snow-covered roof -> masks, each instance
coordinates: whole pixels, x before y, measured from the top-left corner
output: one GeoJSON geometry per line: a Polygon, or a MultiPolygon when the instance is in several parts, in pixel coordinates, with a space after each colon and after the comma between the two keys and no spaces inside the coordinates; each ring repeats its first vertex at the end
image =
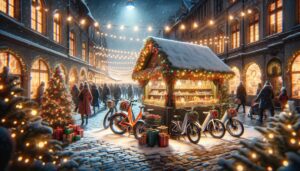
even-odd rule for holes
{"type": "Polygon", "coordinates": [[[203,70],[215,72],[227,72],[232,73],[231,69],[209,48],[205,46],[196,45],[194,44],[165,39],[153,37],[148,38],[152,39],[161,53],[165,53],[167,58],[171,65],[170,66],[171,68],[180,69],[199,70],[203,70]]]}

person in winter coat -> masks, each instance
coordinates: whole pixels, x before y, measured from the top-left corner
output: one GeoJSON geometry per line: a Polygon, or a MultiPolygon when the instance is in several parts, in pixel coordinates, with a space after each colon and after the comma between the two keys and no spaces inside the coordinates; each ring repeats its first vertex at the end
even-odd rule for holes
{"type": "Polygon", "coordinates": [[[42,101],[45,89],[45,83],[43,82],[41,82],[40,86],[38,88],[37,92],[37,96],[36,100],[39,105],[43,104],[42,103],[42,101]]]}
{"type": "Polygon", "coordinates": [[[128,88],[128,92],[127,90],[128,95],[128,99],[133,99],[134,98],[133,95],[134,91],[133,93],[133,89],[132,85],[129,85],[128,88]]]}
{"type": "Polygon", "coordinates": [[[117,106],[119,101],[121,98],[121,89],[119,85],[116,85],[114,89],[114,93],[115,105],[117,106]]]}
{"type": "Polygon", "coordinates": [[[106,110],[107,106],[107,103],[106,103],[109,98],[111,94],[109,87],[108,88],[107,84],[104,84],[103,89],[102,97],[105,108],[106,110]]]}
{"type": "Polygon", "coordinates": [[[282,112],[284,110],[289,98],[287,94],[287,91],[285,87],[282,87],[280,92],[279,99],[280,104],[282,112]]]}
{"type": "Polygon", "coordinates": [[[10,161],[13,154],[14,148],[13,150],[14,145],[13,141],[9,132],[6,128],[2,127],[0,127],[0,160],[0,170],[3,171],[8,170],[7,168],[9,164],[9,160],[10,161]]]}
{"type": "Polygon", "coordinates": [[[259,94],[262,89],[262,84],[260,83],[259,82],[258,87],[256,92],[256,96],[259,94]]]}
{"type": "Polygon", "coordinates": [[[91,109],[92,95],[89,89],[89,87],[87,83],[85,83],[83,88],[79,95],[79,113],[81,114],[81,118],[82,122],[81,125],[85,124],[84,123],[84,117],[86,117],[86,126],[88,123],[88,116],[91,115],[91,109]]]}
{"type": "Polygon", "coordinates": [[[241,105],[243,106],[243,113],[245,113],[245,107],[247,95],[246,90],[242,82],[240,82],[239,86],[237,88],[237,94],[236,96],[238,100],[239,98],[240,103],[238,105],[236,109],[238,111],[241,105]]]}
{"type": "Polygon", "coordinates": [[[79,100],[79,95],[80,91],[77,85],[75,84],[72,88],[71,93],[73,102],[75,106],[75,108],[74,112],[77,112],[78,108],[79,100]]]}
{"type": "Polygon", "coordinates": [[[82,83],[80,83],[79,90],[82,91],[84,87],[84,84],[82,83]]]}
{"type": "Polygon", "coordinates": [[[103,101],[102,95],[103,93],[103,89],[101,85],[98,86],[99,98],[99,106],[100,106],[102,101],[103,101]]]}
{"type": "Polygon", "coordinates": [[[97,107],[99,111],[99,96],[100,96],[97,86],[94,84],[93,83],[91,92],[93,97],[92,103],[94,114],[96,114],[96,107],[97,107]]]}
{"type": "Polygon", "coordinates": [[[266,81],[266,82],[264,86],[257,97],[255,101],[259,101],[259,108],[260,120],[259,120],[262,124],[263,120],[263,114],[266,109],[270,110],[271,114],[271,116],[274,116],[274,103],[273,105],[274,94],[273,89],[270,83],[271,82],[266,81]]]}

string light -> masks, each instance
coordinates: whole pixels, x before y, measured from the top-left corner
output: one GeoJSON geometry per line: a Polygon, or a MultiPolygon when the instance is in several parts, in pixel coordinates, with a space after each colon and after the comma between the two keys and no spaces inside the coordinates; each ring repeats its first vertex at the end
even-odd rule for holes
{"type": "Polygon", "coordinates": [[[293,138],[291,138],[290,141],[291,144],[295,144],[296,142],[297,141],[293,138]]]}
{"type": "Polygon", "coordinates": [[[253,159],[256,159],[257,157],[256,153],[252,153],[251,156],[253,159]]]}
{"type": "Polygon", "coordinates": [[[214,25],[215,21],[214,23],[214,20],[209,20],[209,25],[214,25]]]}
{"type": "Polygon", "coordinates": [[[111,23],[110,25],[109,23],[107,26],[107,29],[111,29],[112,27],[111,23]]]}
{"type": "Polygon", "coordinates": [[[236,168],[237,170],[238,171],[243,171],[244,169],[244,167],[243,166],[239,164],[239,166],[238,164],[236,168]]]}
{"type": "Polygon", "coordinates": [[[67,19],[68,22],[71,22],[73,18],[72,16],[68,16],[67,19]]]}
{"type": "Polygon", "coordinates": [[[36,116],[37,114],[37,110],[32,110],[31,113],[31,115],[36,116]]]}
{"type": "Polygon", "coordinates": [[[55,13],[54,16],[54,18],[57,18],[55,19],[59,18],[59,13],[55,13]]]}
{"type": "Polygon", "coordinates": [[[228,18],[230,19],[228,20],[233,20],[235,18],[231,15],[230,14],[228,18]]]}
{"type": "Polygon", "coordinates": [[[268,166],[267,169],[267,171],[273,171],[272,167],[270,166],[268,166]]]}
{"type": "Polygon", "coordinates": [[[124,25],[121,25],[120,28],[120,30],[124,30],[125,26],[124,28],[124,25]]]}
{"type": "Polygon", "coordinates": [[[94,25],[94,27],[99,27],[99,23],[97,22],[95,22],[94,25]]]}
{"type": "Polygon", "coordinates": [[[85,25],[86,24],[86,20],[85,19],[81,19],[80,23],[81,25],[85,25]]]}
{"type": "Polygon", "coordinates": [[[242,11],[241,14],[242,18],[243,17],[246,15],[245,12],[242,11]]]}
{"type": "Polygon", "coordinates": [[[287,164],[289,164],[287,160],[283,160],[282,164],[284,165],[282,166],[286,166],[285,167],[289,165],[287,164]]]}
{"type": "Polygon", "coordinates": [[[267,136],[271,139],[275,138],[274,137],[274,134],[272,133],[271,133],[267,136]]]}
{"type": "Polygon", "coordinates": [[[273,154],[273,150],[272,149],[268,149],[268,152],[269,154],[273,154]]]}
{"type": "Polygon", "coordinates": [[[287,127],[288,129],[292,129],[292,125],[290,124],[288,124],[287,127]]]}
{"type": "Polygon", "coordinates": [[[134,26],[134,30],[135,32],[139,31],[139,27],[138,26],[134,26]]]}
{"type": "Polygon", "coordinates": [[[152,32],[153,30],[152,26],[149,26],[147,30],[149,31],[147,32],[152,32]]]}
{"type": "Polygon", "coordinates": [[[170,31],[170,27],[169,26],[165,26],[165,31],[168,32],[170,31]]]}
{"type": "Polygon", "coordinates": [[[180,28],[181,30],[185,30],[185,28],[186,28],[184,24],[181,24],[180,28]]]}
{"type": "Polygon", "coordinates": [[[198,28],[198,23],[196,22],[193,23],[193,28],[198,28]]]}
{"type": "Polygon", "coordinates": [[[4,86],[3,88],[3,85],[0,85],[0,90],[3,90],[4,86]]]}

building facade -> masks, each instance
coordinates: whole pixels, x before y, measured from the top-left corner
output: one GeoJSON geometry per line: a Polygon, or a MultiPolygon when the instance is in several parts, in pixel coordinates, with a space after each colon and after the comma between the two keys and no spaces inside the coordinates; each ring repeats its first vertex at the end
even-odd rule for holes
{"type": "Polygon", "coordinates": [[[248,94],[252,99],[256,94],[257,88],[259,83],[263,84],[267,79],[271,82],[274,88],[275,94],[278,95],[282,85],[287,88],[289,96],[299,102],[300,98],[300,4],[300,0],[199,0],[199,3],[192,8],[188,13],[173,25],[170,30],[165,31],[165,36],[169,38],[185,41],[201,45],[209,46],[214,52],[230,66],[235,73],[235,77],[229,81],[229,86],[230,92],[235,91],[240,81],[244,82],[248,94]]]}
{"type": "Polygon", "coordinates": [[[47,83],[52,74],[52,72],[56,66],[61,66],[67,84],[71,87],[73,85],[83,81],[88,81],[100,83],[108,79],[107,72],[107,66],[103,65],[100,61],[106,60],[96,56],[97,49],[94,47],[106,47],[105,39],[98,36],[100,33],[99,25],[94,19],[85,3],[81,0],[67,0],[63,1],[47,0],[0,0],[0,63],[1,73],[4,66],[9,66],[11,73],[20,77],[21,85],[25,90],[26,96],[33,98],[36,96],[36,91],[41,82],[47,83]]]}

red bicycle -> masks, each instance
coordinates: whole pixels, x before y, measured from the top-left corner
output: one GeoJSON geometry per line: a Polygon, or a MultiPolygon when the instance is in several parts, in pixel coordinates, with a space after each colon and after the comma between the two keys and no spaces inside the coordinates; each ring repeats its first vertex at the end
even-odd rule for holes
{"type": "Polygon", "coordinates": [[[144,110],[145,106],[140,106],[140,111],[136,118],[134,118],[134,115],[132,109],[134,102],[137,102],[137,100],[130,100],[130,102],[126,101],[121,102],[120,107],[122,112],[123,109],[123,111],[127,111],[128,114],[126,115],[125,113],[121,112],[118,112],[113,115],[110,120],[110,127],[113,133],[114,132],[116,134],[120,134],[121,135],[127,132],[129,132],[133,131],[133,133],[136,139],[139,139],[146,130],[146,126],[144,121],[142,119],[143,113],[144,115],[144,110]]]}

